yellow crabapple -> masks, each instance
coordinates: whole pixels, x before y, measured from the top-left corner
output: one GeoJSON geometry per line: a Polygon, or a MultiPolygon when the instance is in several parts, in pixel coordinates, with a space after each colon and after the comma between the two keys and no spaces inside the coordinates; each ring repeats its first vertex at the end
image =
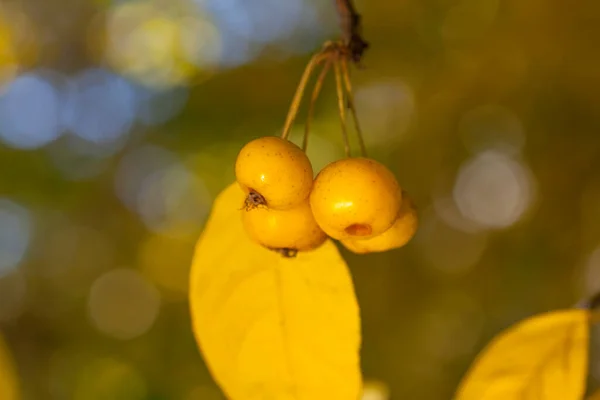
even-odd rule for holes
{"type": "Polygon", "coordinates": [[[377,252],[382,252],[402,247],[408,243],[416,233],[418,225],[418,217],[416,208],[412,200],[405,191],[403,197],[399,216],[390,229],[379,235],[368,239],[362,239],[354,238],[341,240],[341,243],[349,250],[358,254],[363,254],[377,252]]]}
{"type": "Polygon", "coordinates": [[[319,173],[315,179],[310,197],[310,202],[315,219],[321,228],[331,237],[339,240],[349,238],[368,238],[381,234],[391,227],[398,215],[402,200],[401,189],[393,173],[381,163],[371,159],[359,157],[342,159],[329,164],[319,173]]]}
{"type": "Polygon", "coordinates": [[[299,205],[293,208],[285,210],[279,210],[262,207],[247,209],[242,211],[242,221],[246,232],[251,239],[267,248],[279,250],[283,249],[301,251],[313,250],[323,244],[327,238],[326,234],[321,230],[314,219],[308,198],[299,205]]]}
{"type": "Polygon", "coordinates": [[[290,141],[273,136],[269,136],[256,139],[248,143],[242,148],[237,157],[235,167],[236,180],[248,196],[246,200],[247,209],[263,204],[272,209],[286,209],[291,208],[305,201],[309,196],[313,181],[313,170],[310,162],[304,151],[290,141]]]}

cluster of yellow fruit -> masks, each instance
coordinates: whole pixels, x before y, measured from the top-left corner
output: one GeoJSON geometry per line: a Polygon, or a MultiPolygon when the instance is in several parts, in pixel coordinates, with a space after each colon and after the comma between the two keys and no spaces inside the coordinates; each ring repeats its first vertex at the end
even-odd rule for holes
{"type": "Polygon", "coordinates": [[[315,249],[324,243],[328,236],[338,240],[348,249],[359,254],[385,251],[404,246],[414,236],[418,224],[415,206],[406,193],[401,188],[392,172],[379,162],[366,158],[345,158],[329,164],[314,178],[312,166],[304,151],[290,141],[273,136],[256,139],[245,145],[237,157],[235,169],[237,181],[247,195],[242,218],[244,228],[250,237],[259,244],[291,257],[298,251],[307,251],[315,249]]]}

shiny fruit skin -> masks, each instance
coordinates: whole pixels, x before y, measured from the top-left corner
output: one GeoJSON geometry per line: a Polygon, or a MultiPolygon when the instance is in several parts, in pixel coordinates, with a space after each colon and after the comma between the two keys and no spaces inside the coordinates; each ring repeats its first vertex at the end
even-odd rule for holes
{"type": "Polygon", "coordinates": [[[264,200],[266,206],[272,209],[289,209],[301,203],[308,198],[313,184],[313,169],[307,156],[300,148],[291,142],[274,136],[268,136],[253,140],[245,145],[241,150],[236,160],[235,171],[237,181],[243,190],[248,194],[256,191],[264,200]]]}
{"type": "Polygon", "coordinates": [[[331,237],[339,240],[350,238],[367,238],[376,236],[384,232],[391,227],[398,215],[402,200],[401,188],[392,172],[382,164],[374,160],[366,158],[346,158],[334,162],[326,166],[316,177],[310,197],[311,205],[315,219],[321,228],[331,237]]]}
{"type": "Polygon", "coordinates": [[[306,251],[315,249],[325,242],[327,238],[326,234],[320,229],[313,217],[308,199],[307,199],[299,205],[293,208],[285,210],[276,210],[265,207],[258,207],[242,211],[242,219],[243,225],[248,235],[256,242],[270,249],[291,249],[299,251],[306,251]]]}
{"type": "Polygon", "coordinates": [[[349,239],[341,240],[341,243],[349,250],[358,254],[363,254],[377,252],[382,252],[402,247],[408,243],[416,233],[418,226],[418,217],[416,209],[412,200],[405,192],[403,196],[402,204],[399,216],[390,229],[379,235],[368,239],[349,239]]]}

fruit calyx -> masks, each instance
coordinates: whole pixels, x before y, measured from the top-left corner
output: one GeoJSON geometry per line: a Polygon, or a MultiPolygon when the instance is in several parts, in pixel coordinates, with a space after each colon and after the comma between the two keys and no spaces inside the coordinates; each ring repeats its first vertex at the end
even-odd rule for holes
{"type": "Polygon", "coordinates": [[[252,189],[250,189],[248,194],[245,200],[245,206],[247,211],[248,211],[255,208],[263,206],[266,207],[267,203],[264,197],[259,193],[252,189]]]}
{"type": "Polygon", "coordinates": [[[271,250],[281,255],[282,257],[287,258],[294,258],[297,256],[298,250],[291,248],[272,248],[269,250],[271,250]]]}

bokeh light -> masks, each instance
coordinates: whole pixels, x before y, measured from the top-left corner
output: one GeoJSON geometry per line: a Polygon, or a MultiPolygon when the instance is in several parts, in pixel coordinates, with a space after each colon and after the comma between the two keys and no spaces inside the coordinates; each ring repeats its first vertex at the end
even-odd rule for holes
{"type": "Polygon", "coordinates": [[[82,72],[72,78],[69,87],[68,96],[64,113],[65,124],[70,131],[87,141],[100,144],[120,141],[129,131],[136,118],[136,104],[135,92],[132,86],[126,80],[103,69],[90,69],[82,72]]]}
{"type": "Polygon", "coordinates": [[[266,45],[273,45],[282,44],[277,48],[281,52],[292,52],[305,51],[307,44],[301,41],[295,42],[289,40],[293,34],[311,34],[309,41],[316,46],[323,33],[323,27],[317,23],[318,19],[313,4],[300,0],[292,0],[284,2],[276,0],[256,0],[252,2],[241,0],[195,0],[202,10],[208,13],[215,22],[221,37],[222,48],[221,65],[225,67],[235,67],[246,63],[257,57],[266,45]]]}
{"type": "Polygon", "coordinates": [[[208,213],[212,198],[201,179],[194,174],[178,160],[175,155],[161,148],[152,146],[146,146],[134,150],[123,158],[117,170],[115,184],[117,194],[124,204],[137,213],[148,227],[154,231],[158,232],[178,234],[190,234],[198,231],[208,213]]]}
{"type": "Polygon", "coordinates": [[[535,189],[532,175],[528,168],[522,163],[496,151],[488,151],[478,155],[463,166],[459,172],[454,190],[454,199],[459,209],[464,216],[481,225],[492,228],[506,228],[516,223],[530,206],[534,199],[535,189]]]}
{"type": "Polygon", "coordinates": [[[29,246],[31,239],[33,227],[33,220],[31,214],[25,207],[5,198],[0,198],[0,277],[8,273],[20,264],[24,257],[29,246]]]}
{"type": "Polygon", "coordinates": [[[0,85],[7,83],[13,79],[20,70],[31,65],[37,60],[39,47],[38,39],[36,31],[30,19],[17,2],[5,2],[0,7],[0,85]]]}
{"type": "Polygon", "coordinates": [[[416,116],[416,102],[413,91],[408,84],[400,80],[390,81],[377,82],[357,89],[355,99],[358,112],[361,123],[361,127],[365,134],[365,142],[371,146],[376,146],[386,149],[391,148],[390,144],[402,142],[416,116]]]}
{"type": "Polygon", "coordinates": [[[129,2],[118,2],[108,14],[106,29],[107,33],[106,58],[110,64],[123,73],[149,86],[164,87],[189,83],[200,68],[205,72],[212,70],[218,62],[221,48],[218,33],[210,22],[200,14],[192,4],[183,0],[168,3],[141,0],[129,2]]]}
{"type": "Polygon", "coordinates": [[[141,184],[137,199],[137,209],[142,219],[151,230],[158,232],[177,232],[181,234],[191,234],[199,231],[208,213],[212,199],[209,195],[204,183],[181,164],[175,164],[165,169],[157,171],[145,177],[141,184]]]}
{"type": "Polygon", "coordinates": [[[3,15],[0,15],[0,84],[10,81],[15,76],[18,69],[19,68],[13,36],[12,28],[8,23],[3,15]]]}
{"type": "Polygon", "coordinates": [[[144,334],[152,327],[158,315],[160,306],[160,296],[157,290],[144,278],[134,270],[124,269],[117,269],[104,274],[95,281],[91,288],[88,300],[88,309],[90,320],[98,330],[106,335],[117,339],[126,340],[134,338],[144,334]]]}
{"type": "Polygon", "coordinates": [[[10,146],[21,149],[34,149],[45,145],[57,139],[63,132],[60,116],[63,104],[61,94],[57,88],[39,71],[21,75],[7,85],[0,97],[0,139],[10,146]]]}

